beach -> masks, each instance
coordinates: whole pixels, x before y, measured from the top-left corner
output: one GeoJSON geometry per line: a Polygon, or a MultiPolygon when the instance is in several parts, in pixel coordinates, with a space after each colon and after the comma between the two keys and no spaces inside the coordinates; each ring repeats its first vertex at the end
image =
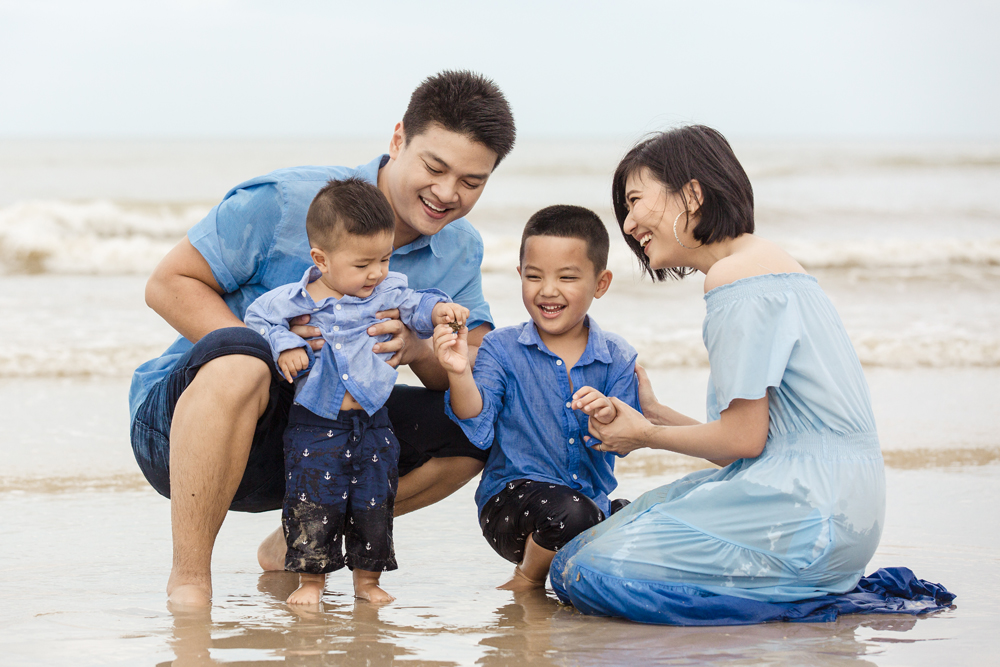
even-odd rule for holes
{"type": "MultiPolygon", "coordinates": [[[[758,234],[784,245],[817,278],[840,312],[868,379],[887,468],[887,514],[881,545],[866,571],[901,565],[959,595],[954,608],[925,618],[896,615],[844,617],[834,623],[711,628],[657,627],[583,616],[547,592],[523,596],[494,590],[512,568],[489,548],[479,533],[471,484],[443,502],[395,522],[398,569],[382,579],[397,601],[380,609],[353,600],[346,572],[332,574],[321,610],[293,610],[283,601],[296,582],[292,574],[259,572],[255,546],[280,522],[278,513],[228,515],[215,549],[213,608],[203,613],[167,609],[164,590],[170,563],[169,503],[150,489],[134,464],[128,438],[127,392],[132,369],[169,346],[175,332],[143,304],[144,281],[161,256],[235,184],[271,169],[296,164],[362,164],[384,148],[380,139],[347,141],[74,141],[0,140],[0,400],[4,417],[0,422],[0,590],[6,603],[0,613],[0,650],[11,665],[392,664],[631,664],[918,665],[987,663],[1000,605],[990,593],[1000,587],[1000,412],[994,404],[1000,369],[1000,144],[732,142],[755,187],[758,234]]],[[[515,268],[521,227],[531,212],[551,203],[581,204],[597,210],[612,232],[612,288],[590,311],[603,327],[621,333],[637,348],[661,402],[703,420],[708,367],[701,339],[702,289],[698,276],[658,285],[642,279],[620,238],[609,206],[609,183],[614,164],[635,137],[583,141],[524,139],[494,175],[470,219],[485,239],[484,291],[500,327],[525,320],[515,268]]],[[[632,498],[704,465],[680,455],[639,451],[620,462],[618,496],[632,498]]]]}

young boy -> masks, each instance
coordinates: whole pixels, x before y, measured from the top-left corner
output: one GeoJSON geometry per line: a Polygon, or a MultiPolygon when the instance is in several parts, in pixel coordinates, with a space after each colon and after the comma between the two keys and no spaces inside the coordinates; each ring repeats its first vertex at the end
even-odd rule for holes
{"type": "Polygon", "coordinates": [[[578,534],[604,519],[624,501],[609,502],[608,495],[617,485],[613,472],[615,455],[599,451],[600,443],[588,437],[588,417],[608,424],[618,413],[607,396],[615,396],[638,409],[638,386],[634,371],[636,352],[624,339],[601,330],[587,313],[593,299],[605,295],[613,276],[606,268],[610,238],[598,215],[577,206],[550,206],[532,215],[522,234],[519,269],[523,302],[532,320],[486,334],[472,372],[465,332],[438,325],[434,333],[435,352],[449,376],[450,389],[445,407],[474,444],[490,452],[476,496],[483,535],[498,554],[516,564],[514,575],[500,589],[519,590],[542,587],[555,552],[578,534]]]}
{"type": "Polygon", "coordinates": [[[325,585],[325,574],[347,566],[352,569],[356,597],[380,604],[394,599],[378,586],[381,571],[397,569],[391,536],[399,450],[384,405],[395,383],[397,371],[386,363],[391,353],[375,354],[371,348],[380,340],[365,333],[378,312],[398,307],[402,321],[418,336],[429,338],[436,324],[464,324],[470,313],[439,290],[408,290],[405,275],[387,271],[393,248],[395,217],[387,200],[376,186],[355,177],[331,182],[318,192],[307,212],[306,225],[313,263],[299,282],[273,289],[256,300],[247,311],[246,324],[269,342],[279,371],[289,383],[309,368],[309,374],[295,383],[295,397],[284,438],[287,479],[282,518],[287,547],[285,569],[300,573],[300,587],[287,598],[290,604],[318,604],[325,585]],[[289,321],[307,312],[326,343],[315,357],[307,341],[289,331],[289,321]],[[341,534],[346,542],[346,559],[341,550],[341,534]]]}

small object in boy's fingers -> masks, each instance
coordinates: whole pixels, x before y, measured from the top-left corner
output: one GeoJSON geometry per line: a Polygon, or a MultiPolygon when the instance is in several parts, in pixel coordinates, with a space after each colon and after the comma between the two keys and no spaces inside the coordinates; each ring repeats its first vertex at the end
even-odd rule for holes
{"type": "Polygon", "coordinates": [[[463,326],[463,324],[456,321],[455,321],[448,323],[452,330],[452,331],[456,333],[460,331],[463,326]]]}

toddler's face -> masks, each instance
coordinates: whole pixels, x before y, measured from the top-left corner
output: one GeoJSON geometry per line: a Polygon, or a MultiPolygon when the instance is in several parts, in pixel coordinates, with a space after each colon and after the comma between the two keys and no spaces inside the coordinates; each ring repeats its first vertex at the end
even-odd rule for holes
{"type": "Polygon", "coordinates": [[[581,325],[594,298],[603,295],[610,282],[610,272],[605,270],[598,274],[587,254],[587,243],[583,239],[546,236],[532,236],[525,241],[524,257],[519,270],[522,288],[522,298],[526,309],[542,334],[562,335],[581,325]]]}
{"type": "Polygon", "coordinates": [[[323,275],[321,279],[331,289],[341,294],[364,298],[372,294],[373,290],[387,277],[389,262],[393,249],[393,233],[385,233],[370,237],[359,236],[343,233],[337,238],[335,250],[313,249],[313,259],[323,275]]]}

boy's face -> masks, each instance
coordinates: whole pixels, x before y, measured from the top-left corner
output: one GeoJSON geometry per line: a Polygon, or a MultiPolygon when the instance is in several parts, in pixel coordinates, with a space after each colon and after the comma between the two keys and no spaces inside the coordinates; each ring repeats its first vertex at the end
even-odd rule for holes
{"type": "Polygon", "coordinates": [[[389,154],[394,163],[380,187],[386,195],[396,215],[397,232],[405,236],[435,234],[451,222],[466,215],[477,202],[496,163],[497,153],[464,135],[446,130],[440,125],[432,124],[420,134],[409,138],[408,143],[401,123],[396,126],[390,145],[389,154]]]}
{"type": "Polygon", "coordinates": [[[328,288],[340,294],[365,298],[372,294],[376,286],[382,282],[387,276],[390,257],[393,251],[393,234],[385,233],[370,237],[349,234],[341,232],[338,236],[331,251],[313,247],[310,254],[314,262],[323,274],[321,279],[328,288]]]}
{"type": "Polygon", "coordinates": [[[525,307],[543,337],[562,335],[574,332],[583,326],[583,321],[594,298],[600,298],[609,288],[612,276],[610,271],[604,270],[598,273],[587,254],[587,242],[581,239],[549,236],[531,236],[525,242],[523,262],[518,268],[521,278],[522,296],[525,307]]]}

